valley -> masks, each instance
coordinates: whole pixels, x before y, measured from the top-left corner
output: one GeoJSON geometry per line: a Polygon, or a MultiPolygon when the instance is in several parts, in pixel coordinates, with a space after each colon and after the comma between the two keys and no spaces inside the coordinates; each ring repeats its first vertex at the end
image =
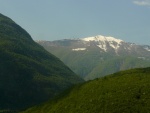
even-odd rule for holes
{"type": "Polygon", "coordinates": [[[34,41],[29,33],[7,16],[0,14],[0,93],[0,113],[146,113],[150,111],[150,88],[150,46],[146,45],[139,45],[123,41],[123,40],[112,37],[108,37],[100,35],[97,36],[78,39],[66,39],[54,41],[34,41]]]}

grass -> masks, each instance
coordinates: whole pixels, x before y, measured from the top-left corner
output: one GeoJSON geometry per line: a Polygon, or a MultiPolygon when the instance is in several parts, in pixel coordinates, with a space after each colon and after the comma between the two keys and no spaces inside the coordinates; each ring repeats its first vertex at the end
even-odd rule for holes
{"type": "Polygon", "coordinates": [[[34,107],[29,109],[22,113],[148,113],[150,110],[150,80],[150,68],[145,68],[143,69],[134,69],[126,71],[124,71],[98,79],[81,84],[83,85],[78,85],[70,90],[64,95],[58,98],[41,105],[37,106],[34,107]]]}

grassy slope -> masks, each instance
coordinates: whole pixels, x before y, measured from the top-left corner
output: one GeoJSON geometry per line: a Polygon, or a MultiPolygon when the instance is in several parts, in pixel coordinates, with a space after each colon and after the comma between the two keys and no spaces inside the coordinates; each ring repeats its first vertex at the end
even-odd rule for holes
{"type": "Polygon", "coordinates": [[[57,94],[76,83],[78,83],[84,81],[80,78],[74,73],[57,58],[53,55],[48,52],[42,47],[33,41],[30,35],[18,25],[10,19],[1,14],[0,15],[0,93],[0,110],[3,109],[18,109],[25,108],[32,105],[39,103],[42,101],[49,99],[47,98],[52,98],[57,94]]]}
{"type": "Polygon", "coordinates": [[[143,69],[136,69],[125,71],[124,71],[102,78],[87,82],[81,85],[79,85],[75,87],[69,91],[63,96],[53,101],[48,102],[42,105],[34,107],[30,109],[23,113],[148,113],[150,110],[150,80],[150,68],[145,68],[143,69]]]}

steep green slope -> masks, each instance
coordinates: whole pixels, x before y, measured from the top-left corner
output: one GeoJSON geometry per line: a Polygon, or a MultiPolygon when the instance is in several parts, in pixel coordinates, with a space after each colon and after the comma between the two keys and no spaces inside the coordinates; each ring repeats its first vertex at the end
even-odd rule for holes
{"type": "Polygon", "coordinates": [[[148,113],[150,110],[150,80],[150,68],[146,68],[142,69],[134,69],[126,71],[123,71],[115,74],[91,81],[89,81],[83,84],[77,86],[73,88],[64,95],[59,98],[58,98],[53,101],[48,102],[39,106],[37,106],[27,110],[27,111],[23,113],[148,113]]]}
{"type": "Polygon", "coordinates": [[[57,58],[53,55],[49,53],[42,47],[33,41],[30,35],[18,25],[13,21],[7,17],[1,14],[0,15],[0,110],[3,109],[20,109],[25,108],[29,106],[37,104],[46,100],[53,97],[65,89],[77,83],[83,82],[83,80],[75,74],[57,58]]]}

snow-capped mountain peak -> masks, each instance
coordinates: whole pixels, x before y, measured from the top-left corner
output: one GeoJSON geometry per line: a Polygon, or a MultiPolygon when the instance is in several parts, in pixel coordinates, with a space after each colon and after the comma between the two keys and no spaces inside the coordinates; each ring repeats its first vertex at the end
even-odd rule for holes
{"type": "Polygon", "coordinates": [[[99,35],[94,37],[90,37],[79,39],[86,42],[96,42],[98,47],[105,51],[105,53],[108,49],[110,47],[114,49],[117,54],[117,51],[120,46],[122,42],[125,42],[123,40],[114,38],[115,37],[112,37],[108,36],[110,37],[99,35]]]}
{"type": "Polygon", "coordinates": [[[94,37],[89,37],[81,39],[81,40],[86,41],[94,41],[98,42],[100,41],[107,42],[105,41],[110,42],[115,42],[119,44],[122,42],[123,42],[123,40],[114,38],[115,37],[110,37],[99,35],[94,37]]]}

